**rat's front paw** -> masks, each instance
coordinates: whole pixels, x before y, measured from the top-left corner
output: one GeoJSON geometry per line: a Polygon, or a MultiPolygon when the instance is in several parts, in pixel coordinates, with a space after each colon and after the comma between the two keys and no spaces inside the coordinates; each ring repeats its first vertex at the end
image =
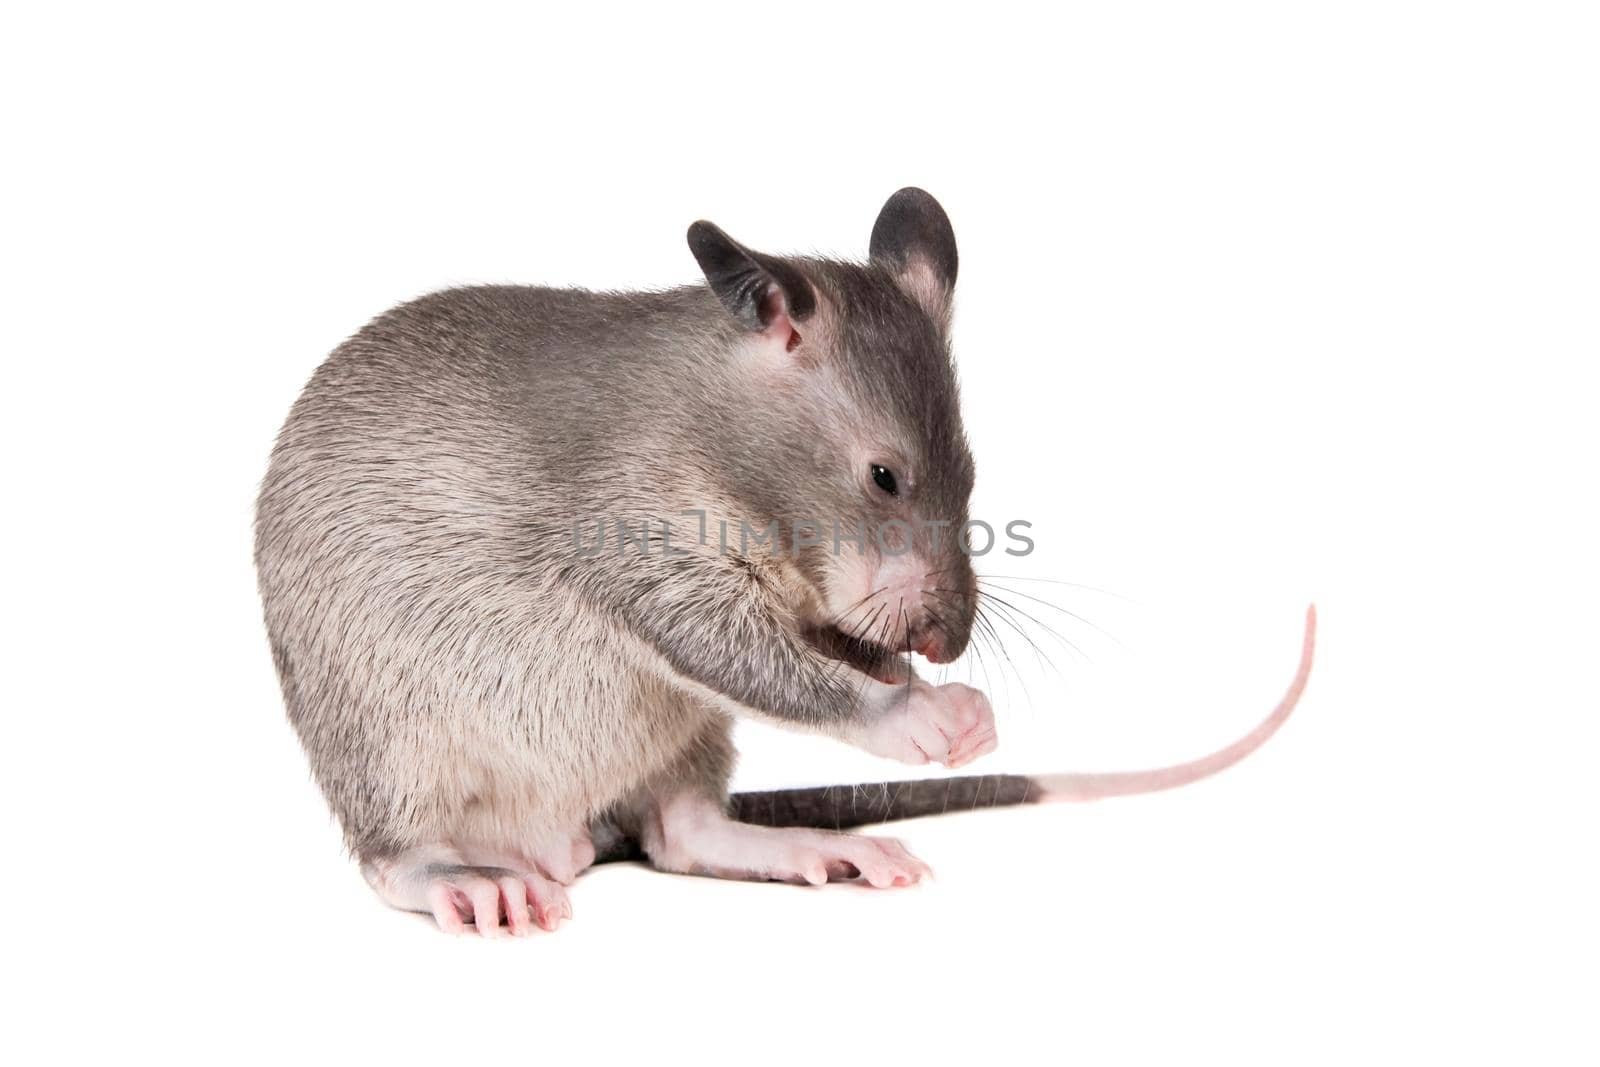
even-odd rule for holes
{"type": "Polygon", "coordinates": [[[869,752],[911,764],[937,762],[954,769],[994,750],[997,744],[994,716],[987,697],[975,688],[955,683],[934,687],[918,679],[889,696],[886,708],[865,726],[862,746],[869,752]]]}

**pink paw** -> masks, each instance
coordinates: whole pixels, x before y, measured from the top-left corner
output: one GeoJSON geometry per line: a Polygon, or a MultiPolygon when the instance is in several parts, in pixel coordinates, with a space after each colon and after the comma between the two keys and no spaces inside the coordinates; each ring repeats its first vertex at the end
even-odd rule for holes
{"type": "Polygon", "coordinates": [[[916,679],[889,700],[887,708],[866,727],[863,747],[875,754],[913,764],[936,762],[951,768],[962,766],[997,748],[996,724],[988,699],[979,690],[957,683],[936,687],[916,679]]]}
{"type": "Polygon", "coordinates": [[[425,894],[427,904],[441,930],[455,934],[465,933],[467,923],[471,922],[482,937],[498,937],[505,928],[516,937],[531,934],[535,925],[547,931],[555,929],[573,914],[565,889],[538,874],[517,872],[504,868],[441,865],[430,872],[425,894]]]}
{"type": "Polygon", "coordinates": [[[859,880],[876,888],[887,888],[913,885],[931,875],[931,868],[912,855],[898,840],[822,831],[792,831],[767,874],[775,880],[818,885],[832,881],[859,880]]]}

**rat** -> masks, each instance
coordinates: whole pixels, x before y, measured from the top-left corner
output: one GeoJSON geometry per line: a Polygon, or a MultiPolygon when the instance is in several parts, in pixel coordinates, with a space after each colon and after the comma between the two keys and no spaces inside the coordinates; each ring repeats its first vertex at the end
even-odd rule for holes
{"type": "Polygon", "coordinates": [[[268,636],[289,719],[364,878],[390,906],[431,915],[444,931],[523,935],[570,919],[569,887],[593,862],[637,856],[668,872],[813,884],[854,879],[876,887],[911,886],[930,871],[897,840],[846,832],[857,825],[966,808],[1112,795],[1178,785],[1229,766],[1264,742],[1290,713],[1310,670],[1314,614],[1309,614],[1301,666],[1283,703],[1252,733],[1210,757],[1169,770],[1115,775],[992,775],[731,795],[733,721],[744,716],[835,739],[902,763],[960,768],[996,749],[991,703],[972,686],[925,682],[911,657],[949,664],[969,644],[980,594],[970,552],[952,532],[964,527],[976,471],[962,425],[949,335],[958,256],[949,217],[929,193],[910,187],[893,194],[876,218],[866,263],[757,253],[701,220],[686,235],[705,282],[647,293],[500,285],[448,289],[392,308],[340,345],[314,373],[280,430],[258,498],[254,553],[268,636]]]}

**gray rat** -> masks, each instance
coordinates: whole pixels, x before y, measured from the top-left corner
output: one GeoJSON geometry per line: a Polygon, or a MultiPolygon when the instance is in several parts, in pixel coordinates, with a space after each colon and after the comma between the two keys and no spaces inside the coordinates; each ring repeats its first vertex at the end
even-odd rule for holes
{"type": "Polygon", "coordinates": [[[271,646],[290,720],[366,879],[391,906],[430,913],[444,930],[523,934],[571,916],[565,888],[595,860],[639,854],[664,871],[812,883],[855,877],[880,888],[918,882],[928,869],[895,840],[842,833],[843,827],[946,810],[1160,788],[1219,770],[1260,744],[1289,713],[1310,669],[1311,617],[1299,674],[1281,706],[1250,736],[1194,765],[1131,776],[992,776],[729,796],[732,720],[741,715],[822,734],[902,762],[960,767],[996,747],[995,718],[984,694],[964,685],[931,686],[916,675],[910,653],[944,664],[961,655],[973,629],[978,583],[960,538],[974,479],[948,343],[957,249],[946,213],[928,193],[908,187],[892,196],[876,219],[867,263],[762,255],[702,221],[687,236],[707,284],[629,294],[496,285],[445,290],[394,308],[371,322],[320,365],[283,425],[258,499],[255,560],[271,646]]]}

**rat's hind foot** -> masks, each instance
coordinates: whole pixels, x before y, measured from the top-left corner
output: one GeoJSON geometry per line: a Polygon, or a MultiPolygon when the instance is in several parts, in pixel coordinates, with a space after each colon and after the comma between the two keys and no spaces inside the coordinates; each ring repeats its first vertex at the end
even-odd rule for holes
{"type": "Polygon", "coordinates": [[[472,921],[481,936],[499,936],[503,919],[512,934],[519,936],[530,934],[534,925],[551,932],[573,913],[564,888],[534,873],[513,871],[507,868],[438,864],[426,869],[425,902],[440,928],[451,933],[464,933],[466,922],[472,921]]]}
{"type": "Polygon", "coordinates": [[[814,885],[856,879],[879,888],[913,885],[932,872],[895,840],[813,829],[763,827],[732,821],[714,803],[699,797],[681,796],[662,803],[658,822],[645,833],[642,845],[656,867],[664,870],[728,878],[781,881],[814,885]]]}
{"type": "Polygon", "coordinates": [[[514,936],[529,935],[535,926],[552,931],[573,914],[564,888],[538,873],[493,866],[475,866],[457,862],[460,855],[449,849],[413,849],[394,859],[366,861],[361,867],[371,886],[392,906],[403,910],[430,913],[443,931],[456,934],[464,933],[470,921],[481,936],[500,936],[503,922],[514,936]]]}

